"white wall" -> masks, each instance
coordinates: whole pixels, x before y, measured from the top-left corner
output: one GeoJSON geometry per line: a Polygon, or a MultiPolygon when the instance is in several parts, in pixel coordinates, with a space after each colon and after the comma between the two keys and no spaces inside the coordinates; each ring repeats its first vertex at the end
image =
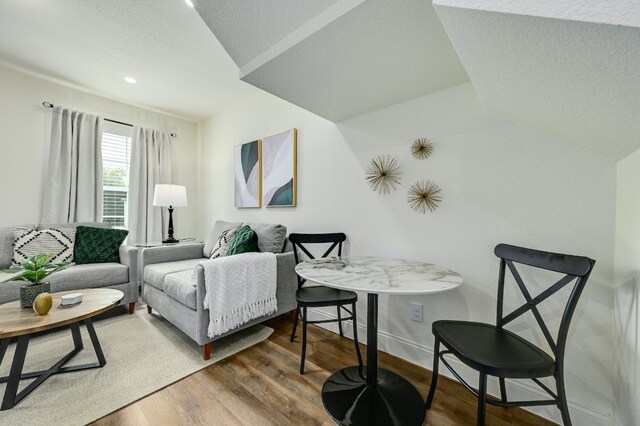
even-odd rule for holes
{"type": "MultiPolygon", "coordinates": [[[[291,232],[345,231],[349,237],[349,254],[393,256],[429,261],[459,271],[466,281],[458,291],[427,297],[385,297],[380,300],[381,349],[429,367],[433,342],[430,325],[434,319],[453,318],[494,321],[498,261],[492,253],[496,243],[505,242],[549,250],[587,255],[597,260],[596,268],[574,318],[567,357],[568,389],[576,424],[606,424],[612,409],[612,294],[615,205],[615,166],[602,157],[529,128],[490,117],[479,104],[470,83],[345,121],[336,125],[263,92],[201,124],[201,176],[202,180],[200,234],[204,235],[216,219],[285,223],[291,232]],[[233,146],[292,127],[298,128],[298,208],[235,209],[233,194],[233,146]],[[389,153],[400,161],[404,178],[400,189],[386,197],[372,192],[365,182],[365,170],[372,156],[389,153]],[[420,215],[407,208],[406,190],[417,179],[433,179],[443,188],[443,203],[435,213],[420,215]],[[430,137],[436,147],[433,156],[423,162],[411,158],[408,148],[416,137],[430,137]],[[424,324],[411,322],[408,318],[411,300],[425,304],[424,324]]],[[[534,332],[533,317],[515,325],[515,329],[543,344],[541,334],[534,332]]],[[[544,311],[552,315],[556,327],[562,308],[558,303],[545,303],[544,311]]],[[[537,411],[558,421],[560,416],[554,407],[537,411]]],[[[512,287],[506,298],[512,307],[521,303],[512,287]]],[[[364,327],[366,307],[360,296],[359,321],[364,327]]],[[[527,392],[527,386],[515,388],[514,392],[527,392]]]]}
{"type": "Polygon", "coordinates": [[[615,259],[615,350],[616,354],[614,371],[615,383],[614,395],[616,416],[615,423],[620,426],[640,424],[640,193],[639,189],[640,177],[640,151],[637,151],[618,163],[617,172],[616,244],[615,259]]]}
{"type": "Polygon", "coordinates": [[[197,156],[198,124],[107,99],[45,80],[29,74],[0,66],[0,149],[3,154],[0,160],[0,199],[2,203],[0,210],[0,226],[39,222],[42,197],[42,182],[50,136],[51,111],[42,106],[43,101],[116,120],[177,133],[178,137],[174,139],[174,160],[173,179],[174,183],[187,185],[190,207],[175,210],[177,238],[194,237],[196,229],[197,196],[197,156]]]}

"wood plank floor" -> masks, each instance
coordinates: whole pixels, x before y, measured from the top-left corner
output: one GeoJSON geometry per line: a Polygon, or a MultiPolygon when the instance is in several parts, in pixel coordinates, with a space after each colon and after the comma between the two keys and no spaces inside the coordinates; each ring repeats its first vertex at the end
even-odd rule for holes
{"type": "MultiPolygon", "coordinates": [[[[333,425],[322,406],[320,391],[325,380],[331,373],[343,367],[357,364],[352,341],[313,325],[309,327],[306,371],[304,375],[299,375],[300,334],[295,343],[288,342],[292,324],[286,316],[281,316],[265,323],[276,330],[269,339],[183,379],[95,422],[95,426],[120,425],[171,425],[194,424],[233,425],[333,425]]],[[[476,399],[457,382],[441,377],[432,409],[428,413],[425,425],[441,426],[458,425],[475,425],[476,399]]],[[[379,353],[379,363],[381,367],[397,372],[411,381],[425,398],[428,391],[431,376],[430,371],[385,353],[379,353]]],[[[488,406],[487,425],[555,425],[522,409],[510,409],[488,406]]],[[[367,348],[362,345],[363,357],[367,348]]]]}

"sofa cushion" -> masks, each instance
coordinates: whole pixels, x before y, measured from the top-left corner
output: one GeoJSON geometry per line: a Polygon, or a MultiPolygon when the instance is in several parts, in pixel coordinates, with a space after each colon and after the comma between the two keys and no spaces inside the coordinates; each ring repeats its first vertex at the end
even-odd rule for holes
{"type": "Polygon", "coordinates": [[[77,228],[76,241],[74,255],[75,263],[80,264],[119,262],[119,250],[120,246],[126,238],[129,231],[119,229],[78,226],[77,228]]]}
{"type": "Polygon", "coordinates": [[[285,244],[287,228],[284,226],[279,224],[257,223],[244,223],[249,226],[254,230],[258,236],[258,246],[260,252],[282,253],[285,244]]]}
{"type": "Polygon", "coordinates": [[[125,264],[115,263],[105,263],[74,265],[62,271],[53,274],[46,280],[51,282],[53,292],[88,288],[101,287],[125,283],[129,282],[129,269],[125,264]]]}
{"type": "MultiPolygon", "coordinates": [[[[100,264],[74,265],[64,270],[51,275],[45,280],[51,282],[51,292],[55,292],[103,287],[121,284],[129,282],[129,267],[118,263],[103,263],[100,264]]],[[[10,301],[19,299],[19,288],[25,283],[21,281],[0,284],[0,303],[4,303],[10,301]]],[[[3,281],[16,274],[0,272],[0,281],[3,281]]]]}
{"type": "Polygon", "coordinates": [[[14,245],[15,241],[13,231],[13,229],[18,227],[22,228],[31,229],[35,229],[35,225],[20,225],[22,226],[8,227],[0,227],[0,269],[5,269],[10,267],[12,262],[14,251],[14,245]]]}
{"type": "Polygon", "coordinates": [[[166,275],[164,281],[164,291],[166,295],[188,307],[196,311],[196,295],[197,291],[195,282],[192,278],[194,271],[192,270],[187,270],[185,271],[175,272],[166,275]]]}
{"type": "Polygon", "coordinates": [[[199,258],[195,259],[191,259],[171,262],[166,262],[146,265],[143,272],[144,282],[153,286],[160,290],[164,290],[164,286],[165,276],[172,273],[184,271],[192,271],[198,263],[204,260],[203,258],[199,258]]]}
{"type": "Polygon", "coordinates": [[[219,220],[216,221],[207,238],[203,250],[203,257],[209,258],[211,254],[213,248],[223,231],[233,228],[242,226],[242,223],[238,222],[228,222],[219,220]]]}

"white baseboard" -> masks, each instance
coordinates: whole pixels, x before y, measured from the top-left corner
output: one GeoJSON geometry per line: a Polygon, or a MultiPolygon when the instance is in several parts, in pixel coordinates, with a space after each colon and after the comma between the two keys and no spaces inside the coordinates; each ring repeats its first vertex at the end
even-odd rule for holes
{"type": "MultiPolygon", "coordinates": [[[[433,363],[433,348],[379,330],[378,337],[378,350],[391,354],[415,364],[431,370],[433,363]]],[[[583,426],[612,426],[611,415],[593,410],[580,404],[569,401],[569,407],[573,424],[583,426]]],[[[547,394],[535,385],[520,381],[507,380],[507,392],[510,400],[527,400],[548,398],[547,394]]],[[[471,385],[477,385],[478,376],[476,372],[455,358],[447,358],[459,374],[471,385]]],[[[562,424],[559,410],[554,406],[545,406],[541,407],[522,407],[540,416],[557,423],[562,424]]],[[[318,309],[310,308],[309,313],[319,319],[335,319],[338,317],[318,309]]],[[[499,395],[499,387],[498,380],[494,378],[488,382],[488,392],[493,396],[499,395]]],[[[366,326],[359,323],[358,328],[359,341],[366,344],[366,326]]],[[[330,331],[338,333],[338,323],[317,324],[330,331]]],[[[350,320],[343,327],[344,335],[352,339],[352,324],[350,320]]],[[[456,380],[445,366],[441,365],[440,374],[456,380]]],[[[425,388],[430,384],[425,383],[425,388]]]]}

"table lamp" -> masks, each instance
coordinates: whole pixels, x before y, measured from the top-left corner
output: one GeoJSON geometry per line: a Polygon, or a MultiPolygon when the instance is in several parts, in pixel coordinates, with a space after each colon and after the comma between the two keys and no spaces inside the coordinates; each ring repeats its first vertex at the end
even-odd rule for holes
{"type": "Polygon", "coordinates": [[[186,187],[181,185],[161,184],[156,184],[154,193],[153,206],[168,207],[169,214],[168,233],[167,239],[162,241],[165,243],[176,243],[179,241],[174,238],[174,231],[172,213],[174,207],[184,207],[188,206],[187,199],[186,187]]]}

